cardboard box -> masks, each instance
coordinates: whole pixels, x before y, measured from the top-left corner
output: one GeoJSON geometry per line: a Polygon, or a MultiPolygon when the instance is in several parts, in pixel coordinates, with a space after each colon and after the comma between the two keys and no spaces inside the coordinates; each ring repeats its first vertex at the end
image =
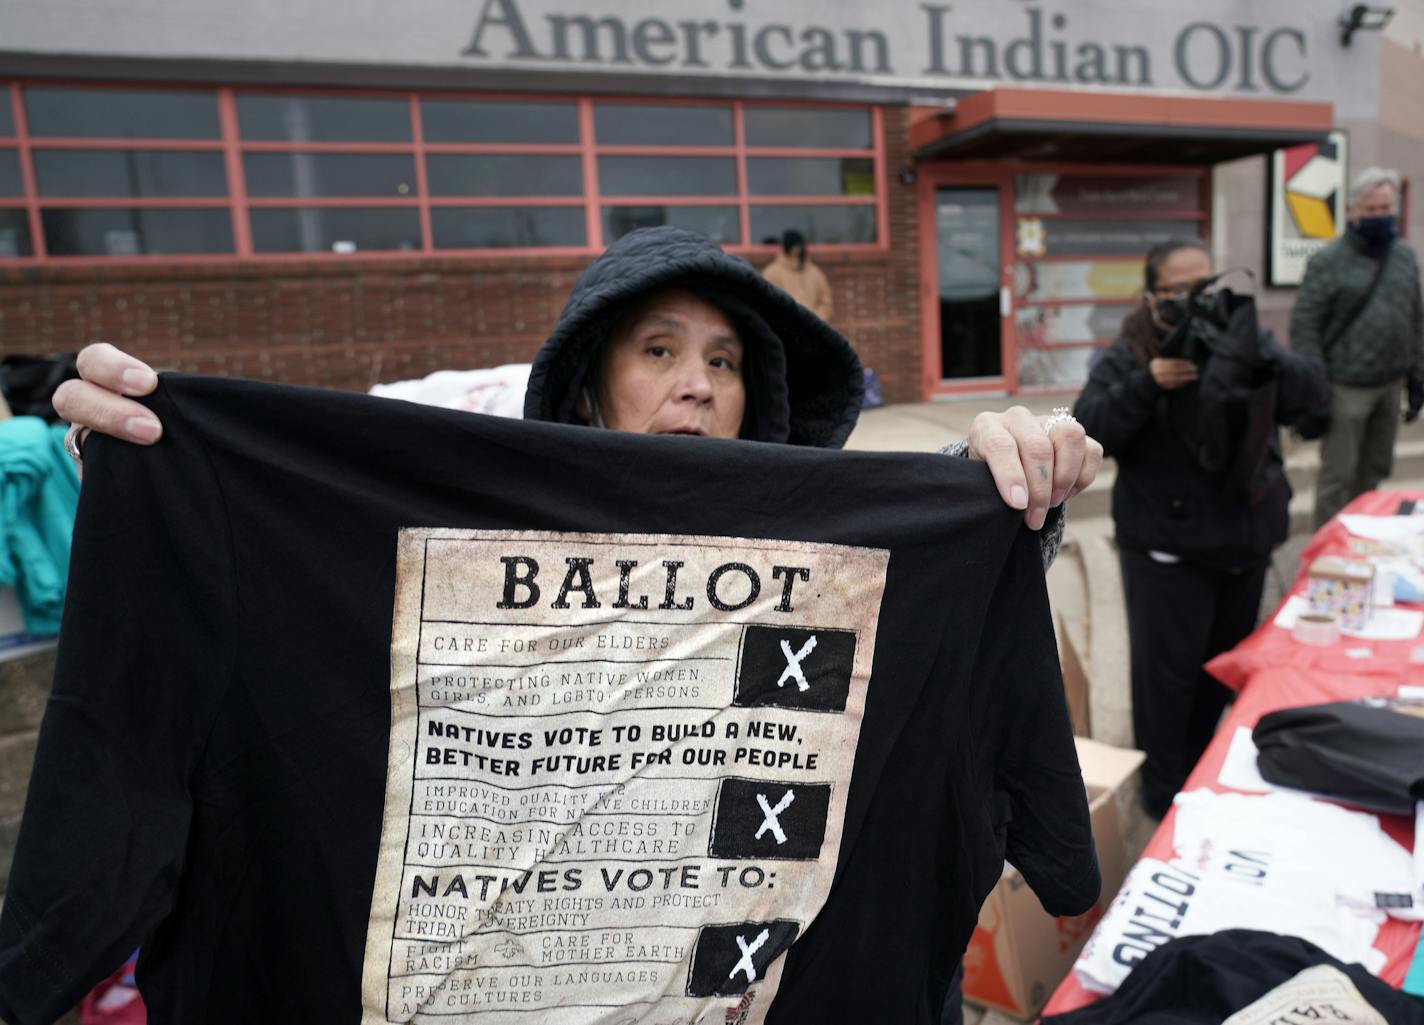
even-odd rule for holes
{"type": "Polygon", "coordinates": [[[1075,738],[1088,796],[1093,835],[1104,884],[1097,905],[1083,916],[1055,918],[1046,913],[1018,870],[1006,866],[1003,876],[982,906],[978,923],[965,954],[964,995],[970,1002],[996,1008],[1025,1019],[1034,1019],[1060,983],[1066,977],[1096,923],[1116,895],[1130,865],[1124,841],[1118,795],[1146,757],[1141,752],[1114,747],[1081,737],[1075,738]]]}

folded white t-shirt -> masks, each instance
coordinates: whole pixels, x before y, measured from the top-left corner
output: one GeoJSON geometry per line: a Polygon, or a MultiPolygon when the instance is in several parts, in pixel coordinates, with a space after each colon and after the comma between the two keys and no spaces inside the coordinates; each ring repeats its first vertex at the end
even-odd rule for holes
{"type": "Polygon", "coordinates": [[[1345,963],[1359,963],[1377,974],[1386,958],[1372,946],[1386,915],[1381,905],[1399,903],[1375,895],[1414,894],[1413,907],[1389,909],[1402,917],[1419,917],[1412,856],[1382,831],[1375,816],[1288,794],[1253,796],[1199,790],[1178,796],[1172,862],[1145,859],[1135,866],[1073,968],[1083,987],[1102,994],[1114,991],[1140,960],[1161,944],[1179,936],[1208,934],[1231,928],[1249,928],[1305,938],[1345,963]]]}

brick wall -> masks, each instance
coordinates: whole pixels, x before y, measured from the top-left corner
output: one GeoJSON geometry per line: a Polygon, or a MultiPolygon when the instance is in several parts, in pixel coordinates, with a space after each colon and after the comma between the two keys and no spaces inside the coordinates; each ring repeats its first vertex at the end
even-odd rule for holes
{"type": "MultiPolygon", "coordinates": [[[[378,382],[417,377],[438,369],[488,366],[529,360],[553,323],[586,258],[563,257],[269,261],[269,263],[94,267],[35,267],[0,271],[0,353],[52,353],[76,349],[92,340],[107,340],[163,368],[361,391],[378,382]]],[[[881,374],[887,401],[919,400],[919,311],[914,189],[895,181],[896,169],[906,164],[906,108],[885,109],[891,247],[886,255],[828,254],[823,262],[836,294],[836,324],[856,345],[866,363],[881,374]]]]}

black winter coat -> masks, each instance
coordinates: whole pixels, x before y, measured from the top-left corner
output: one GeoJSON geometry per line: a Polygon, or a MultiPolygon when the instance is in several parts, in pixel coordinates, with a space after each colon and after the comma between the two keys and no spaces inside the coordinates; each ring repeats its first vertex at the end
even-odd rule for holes
{"type": "Polygon", "coordinates": [[[1248,401],[1266,404],[1265,453],[1243,489],[1232,486],[1230,469],[1207,469],[1200,455],[1203,430],[1197,382],[1171,392],[1160,389],[1145,366],[1139,365],[1122,338],[1102,353],[1074,407],[1074,414],[1118,465],[1112,503],[1118,545],[1131,550],[1167,552],[1197,563],[1227,570],[1259,565],[1288,536],[1290,487],[1285,474],[1276,425],[1290,425],[1328,401],[1328,386],[1319,363],[1291,353],[1264,330],[1260,336],[1267,363],[1248,401]]]}

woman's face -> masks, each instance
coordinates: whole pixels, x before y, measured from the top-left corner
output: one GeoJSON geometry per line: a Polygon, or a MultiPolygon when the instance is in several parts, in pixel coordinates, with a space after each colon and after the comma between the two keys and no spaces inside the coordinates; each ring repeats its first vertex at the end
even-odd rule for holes
{"type": "Polygon", "coordinates": [[[1164,315],[1163,303],[1182,303],[1197,283],[1211,276],[1213,272],[1210,257],[1206,252],[1194,247],[1185,247],[1172,252],[1158,266],[1156,283],[1150,295],[1153,320],[1161,330],[1168,330],[1180,321],[1164,315]]]}
{"type": "Polygon", "coordinates": [[[717,307],[689,292],[671,290],[652,295],[623,320],[611,335],[602,357],[598,401],[604,427],[637,433],[697,435],[732,439],[739,437],[746,401],[743,377],[743,346],[727,317],[717,307]]]}

